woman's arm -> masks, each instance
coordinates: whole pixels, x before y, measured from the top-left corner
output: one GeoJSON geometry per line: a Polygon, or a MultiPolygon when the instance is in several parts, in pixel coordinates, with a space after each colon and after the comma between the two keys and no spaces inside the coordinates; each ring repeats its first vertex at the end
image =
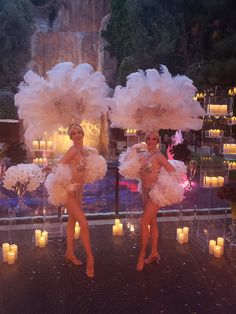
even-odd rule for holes
{"type": "Polygon", "coordinates": [[[161,165],[165,168],[167,172],[172,173],[170,172],[175,172],[175,168],[170,164],[164,155],[160,152],[158,155],[158,160],[161,165]]]}

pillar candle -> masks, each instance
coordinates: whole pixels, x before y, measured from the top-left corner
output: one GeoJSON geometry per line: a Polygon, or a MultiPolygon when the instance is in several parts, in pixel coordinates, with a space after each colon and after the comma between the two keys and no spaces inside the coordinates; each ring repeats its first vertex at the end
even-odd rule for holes
{"type": "Polygon", "coordinates": [[[38,141],[33,141],[32,143],[32,147],[34,151],[37,151],[38,149],[38,141]]]}
{"type": "Polygon", "coordinates": [[[38,241],[39,245],[40,248],[44,248],[46,245],[46,241],[45,237],[41,235],[42,236],[40,236],[38,241]]]}
{"type": "Polygon", "coordinates": [[[214,253],[214,248],[216,245],[216,241],[214,240],[210,240],[209,243],[209,254],[213,255],[214,253]]]}
{"type": "Polygon", "coordinates": [[[39,246],[39,239],[41,236],[41,230],[35,230],[35,246],[39,246]]]}
{"type": "Polygon", "coordinates": [[[18,257],[18,248],[16,244],[12,244],[11,246],[10,244],[10,250],[15,252],[15,259],[19,258],[18,257]]]}
{"type": "Polygon", "coordinates": [[[180,232],[178,235],[178,240],[179,244],[183,244],[184,242],[184,236],[183,232],[180,232]]]}
{"type": "Polygon", "coordinates": [[[10,249],[7,253],[7,263],[10,264],[14,264],[16,259],[16,253],[14,251],[10,251],[10,249]]]}
{"type": "Polygon", "coordinates": [[[184,243],[188,243],[189,233],[189,227],[184,227],[183,230],[184,239],[184,243]]]}
{"type": "Polygon", "coordinates": [[[43,139],[41,142],[40,140],[40,150],[45,150],[46,148],[46,143],[43,139]]]}
{"type": "Polygon", "coordinates": [[[10,247],[9,243],[3,243],[2,246],[2,252],[3,258],[3,262],[7,262],[7,254],[10,249],[10,247]]]}
{"type": "Polygon", "coordinates": [[[181,228],[177,228],[176,231],[176,239],[178,242],[178,234],[183,232],[183,229],[181,228]]]}
{"type": "Polygon", "coordinates": [[[132,223],[130,226],[130,231],[133,232],[135,231],[134,226],[132,223]]]}
{"type": "Polygon", "coordinates": [[[117,236],[118,234],[118,226],[117,225],[113,225],[112,228],[112,230],[113,236],[117,236]]]}
{"type": "Polygon", "coordinates": [[[45,243],[47,246],[48,242],[48,232],[47,231],[44,231],[43,230],[42,235],[45,239],[45,243]]]}
{"type": "Polygon", "coordinates": [[[74,239],[79,239],[80,233],[80,227],[81,226],[77,225],[75,227],[74,235],[74,239]]]}
{"type": "Polygon", "coordinates": [[[118,228],[117,235],[122,236],[123,234],[123,224],[121,223],[117,225],[118,228]]]}
{"type": "Polygon", "coordinates": [[[115,219],[115,225],[118,225],[120,223],[120,219],[115,219]]]}
{"type": "Polygon", "coordinates": [[[52,141],[48,141],[47,144],[47,150],[53,150],[53,142],[52,141]]]}
{"type": "Polygon", "coordinates": [[[221,257],[221,246],[217,245],[215,245],[214,248],[214,257],[218,257],[217,258],[221,257]]]}
{"type": "Polygon", "coordinates": [[[224,238],[222,237],[217,237],[217,245],[221,247],[221,255],[225,254],[224,253],[224,238]]]}

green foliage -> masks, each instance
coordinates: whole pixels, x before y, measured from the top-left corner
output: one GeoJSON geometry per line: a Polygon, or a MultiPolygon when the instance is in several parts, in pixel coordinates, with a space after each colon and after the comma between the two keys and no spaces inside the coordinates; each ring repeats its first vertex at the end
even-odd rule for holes
{"type": "Polygon", "coordinates": [[[2,92],[0,89],[0,119],[18,119],[17,114],[17,109],[14,104],[14,94],[11,92],[2,90],[2,92]]]}
{"type": "Polygon", "coordinates": [[[6,88],[14,91],[16,87],[22,79],[22,72],[30,58],[30,37],[32,29],[32,3],[28,0],[9,0],[0,2],[0,88],[6,88]]]}
{"type": "Polygon", "coordinates": [[[235,69],[236,55],[236,13],[234,0],[121,0],[112,0],[112,16],[105,36],[109,43],[108,50],[118,58],[118,83],[125,83],[125,77],[131,72],[138,69],[158,68],[160,64],[165,64],[173,74],[185,74],[191,77],[200,89],[201,88],[217,85],[224,86],[234,85],[236,81],[236,73],[235,69]]]}

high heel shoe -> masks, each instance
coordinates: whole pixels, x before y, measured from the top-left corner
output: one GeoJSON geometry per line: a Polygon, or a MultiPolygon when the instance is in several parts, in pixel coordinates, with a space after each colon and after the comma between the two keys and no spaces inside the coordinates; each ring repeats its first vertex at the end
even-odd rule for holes
{"type": "Polygon", "coordinates": [[[160,260],[160,256],[158,252],[157,254],[151,254],[145,259],[144,260],[145,264],[149,264],[154,263],[154,262],[158,264],[160,260]]]}
{"type": "Polygon", "coordinates": [[[87,266],[85,274],[86,274],[89,279],[93,279],[94,277],[94,259],[89,260],[91,261],[87,261],[87,266]]]}
{"type": "Polygon", "coordinates": [[[71,255],[73,256],[65,255],[66,262],[67,261],[68,261],[73,264],[73,265],[78,266],[82,265],[82,261],[76,258],[76,256],[71,255]]]}

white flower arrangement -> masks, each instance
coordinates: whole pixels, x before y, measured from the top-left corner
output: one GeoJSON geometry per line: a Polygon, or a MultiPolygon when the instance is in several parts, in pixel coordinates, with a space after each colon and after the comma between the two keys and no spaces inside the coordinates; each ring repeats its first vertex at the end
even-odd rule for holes
{"type": "Polygon", "coordinates": [[[34,164],[17,164],[19,165],[9,167],[5,172],[5,176],[3,181],[3,185],[6,189],[15,191],[18,195],[22,195],[27,191],[31,192],[32,191],[37,189],[44,180],[45,178],[41,168],[38,165],[34,164]]]}

